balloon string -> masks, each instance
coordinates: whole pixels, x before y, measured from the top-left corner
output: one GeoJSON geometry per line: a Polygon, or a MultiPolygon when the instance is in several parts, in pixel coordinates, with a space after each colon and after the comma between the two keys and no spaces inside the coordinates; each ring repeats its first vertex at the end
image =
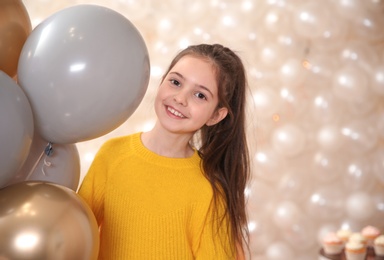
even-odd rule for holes
{"type": "Polygon", "coordinates": [[[46,160],[48,156],[49,157],[53,152],[53,149],[52,144],[53,143],[49,142],[46,147],[44,151],[46,155],[44,158],[44,164],[42,168],[42,172],[44,176],[48,176],[47,175],[44,170],[45,165],[46,167],[50,167],[51,166],[51,162],[49,162],[46,160]]]}
{"type": "Polygon", "coordinates": [[[29,180],[30,177],[36,168],[41,159],[44,154],[44,150],[40,155],[39,157],[32,168],[28,174],[26,178],[26,180],[29,180]]]}
{"type": "Polygon", "coordinates": [[[44,164],[42,168],[42,172],[44,176],[47,176],[46,172],[44,171],[44,167],[47,166],[47,167],[51,166],[51,162],[47,161],[47,157],[51,156],[52,152],[53,154],[53,149],[52,144],[53,143],[49,142],[42,153],[40,155],[32,168],[26,178],[26,180],[28,180],[36,168],[38,164],[41,160],[43,156],[44,155],[45,155],[44,160],[44,164]]]}
{"type": "Polygon", "coordinates": [[[51,162],[49,162],[46,160],[48,156],[46,155],[44,159],[44,164],[42,168],[42,172],[44,176],[48,176],[47,175],[44,170],[44,166],[50,167],[51,166],[51,162]]]}

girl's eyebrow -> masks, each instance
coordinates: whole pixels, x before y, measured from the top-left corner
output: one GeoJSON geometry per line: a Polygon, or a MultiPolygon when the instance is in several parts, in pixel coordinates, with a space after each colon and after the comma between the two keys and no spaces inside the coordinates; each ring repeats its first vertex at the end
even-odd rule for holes
{"type": "MultiPolygon", "coordinates": [[[[206,87],[202,85],[196,84],[196,86],[205,90],[213,97],[214,96],[212,92],[206,87]]],[[[186,79],[183,75],[178,72],[171,72],[168,74],[175,74],[184,80],[186,80],[186,79]]]]}

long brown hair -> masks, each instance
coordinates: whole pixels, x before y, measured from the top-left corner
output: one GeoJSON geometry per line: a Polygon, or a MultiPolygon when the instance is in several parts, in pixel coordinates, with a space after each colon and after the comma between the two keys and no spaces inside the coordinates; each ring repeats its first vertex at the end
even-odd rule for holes
{"type": "MultiPolygon", "coordinates": [[[[230,240],[233,246],[233,250],[238,251],[237,245],[244,242],[247,246],[248,232],[244,190],[249,179],[249,157],[245,129],[245,112],[247,83],[245,69],[241,59],[230,49],[219,44],[201,44],[190,46],[182,51],[174,58],[165,74],[166,75],[179,60],[186,55],[190,55],[203,58],[211,61],[215,69],[219,91],[219,101],[218,108],[223,107],[228,108],[228,114],[224,119],[215,125],[211,126],[204,126],[200,131],[200,145],[199,154],[202,159],[202,167],[205,175],[212,185],[214,197],[214,205],[218,205],[222,199],[225,203],[226,209],[225,215],[221,217],[220,226],[225,218],[229,219],[229,227],[230,240]]],[[[243,252],[237,252],[238,255],[243,252]]]]}

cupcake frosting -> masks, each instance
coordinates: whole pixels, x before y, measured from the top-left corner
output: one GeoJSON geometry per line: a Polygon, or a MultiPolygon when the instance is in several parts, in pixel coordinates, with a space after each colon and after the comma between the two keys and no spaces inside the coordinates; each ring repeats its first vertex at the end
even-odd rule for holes
{"type": "Polygon", "coordinates": [[[338,230],[336,234],[340,239],[344,241],[348,241],[349,238],[352,233],[352,231],[348,229],[342,229],[338,230]]]}
{"type": "Polygon", "coordinates": [[[323,239],[324,243],[331,244],[337,244],[342,243],[342,240],[335,234],[337,233],[330,232],[332,233],[328,233],[323,239]]]}
{"type": "Polygon", "coordinates": [[[379,245],[384,246],[384,235],[381,235],[377,237],[374,241],[375,246],[376,245],[379,245]]]}
{"type": "Polygon", "coordinates": [[[364,245],[368,242],[367,241],[366,238],[360,233],[356,232],[351,234],[348,241],[351,242],[355,242],[360,243],[364,245]]]}
{"type": "Polygon", "coordinates": [[[364,252],[366,251],[366,247],[361,243],[357,241],[349,241],[346,245],[345,247],[347,251],[353,252],[356,253],[364,252]]]}
{"type": "Polygon", "coordinates": [[[366,226],[366,227],[362,229],[361,234],[366,237],[376,237],[380,235],[380,233],[379,229],[373,226],[366,226]]]}

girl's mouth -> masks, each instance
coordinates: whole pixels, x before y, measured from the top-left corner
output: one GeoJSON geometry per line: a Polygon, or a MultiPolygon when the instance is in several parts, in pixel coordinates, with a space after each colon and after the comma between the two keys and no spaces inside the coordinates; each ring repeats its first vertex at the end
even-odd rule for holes
{"type": "Polygon", "coordinates": [[[185,116],[183,114],[176,110],[171,107],[167,106],[167,112],[168,110],[171,114],[180,118],[185,118],[185,116]]]}

